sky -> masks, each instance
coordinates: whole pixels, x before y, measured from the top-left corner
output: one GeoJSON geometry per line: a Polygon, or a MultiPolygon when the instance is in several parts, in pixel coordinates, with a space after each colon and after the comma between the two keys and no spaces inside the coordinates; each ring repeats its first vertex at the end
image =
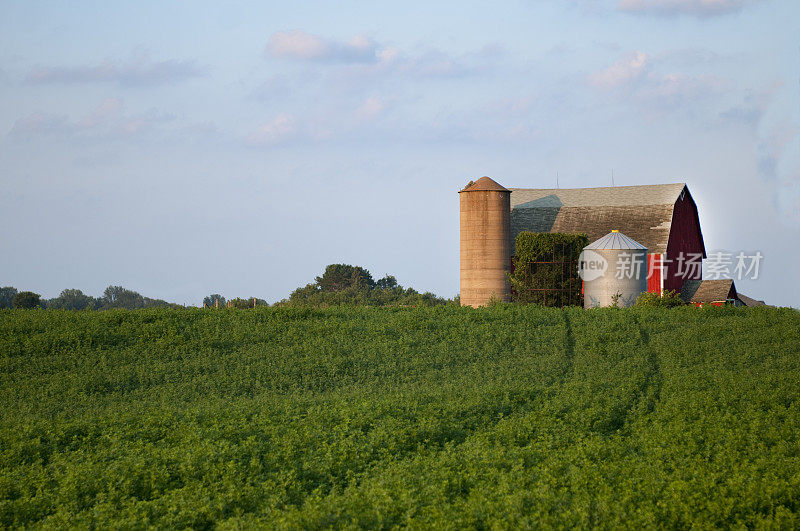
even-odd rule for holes
{"type": "Polygon", "coordinates": [[[150,297],[197,306],[207,294],[280,300],[336,262],[365,266],[376,278],[393,273],[401,284],[450,298],[459,290],[458,189],[485,174],[507,187],[549,188],[592,187],[618,185],[686,182],[698,206],[707,252],[763,254],[758,278],[735,281],[740,292],[773,304],[800,308],[800,2],[789,0],[543,0],[496,2],[212,2],[208,1],[52,2],[0,0],[0,283],[54,297],[69,287],[97,296],[109,285],[121,285],[150,297]]]}

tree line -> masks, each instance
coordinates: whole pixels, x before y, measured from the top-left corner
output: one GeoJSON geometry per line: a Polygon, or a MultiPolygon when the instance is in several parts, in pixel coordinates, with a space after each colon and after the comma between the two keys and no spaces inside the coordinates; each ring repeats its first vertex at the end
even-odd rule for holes
{"type": "Polygon", "coordinates": [[[368,270],[362,267],[345,264],[329,264],[323,274],[315,278],[315,282],[295,290],[288,298],[276,303],[276,306],[308,306],[321,307],[341,305],[386,306],[434,306],[443,304],[457,302],[457,299],[450,300],[439,297],[430,292],[421,293],[411,288],[403,288],[394,276],[388,274],[376,281],[368,270]]]}
{"type": "Polygon", "coordinates": [[[122,287],[112,285],[105,289],[102,296],[95,297],[88,295],[77,289],[64,289],[57,298],[46,299],[37,293],[29,291],[19,291],[13,287],[0,287],[0,308],[33,309],[37,308],[48,309],[83,310],[134,309],[166,307],[182,307],[180,305],[162,300],[146,297],[137,292],[122,287]]]}
{"type": "MultiPolygon", "coordinates": [[[[444,299],[430,292],[421,293],[412,288],[406,288],[400,285],[394,276],[388,274],[376,281],[366,268],[345,264],[329,264],[320,276],[315,277],[315,281],[293,291],[288,298],[277,302],[272,306],[306,306],[321,307],[345,305],[384,306],[434,306],[449,303],[457,303],[458,299],[444,299]]],[[[183,305],[147,297],[121,286],[108,286],[100,297],[89,296],[78,289],[65,289],[56,298],[46,299],[31,291],[19,291],[13,287],[0,287],[0,308],[85,310],[134,309],[168,307],[177,308],[183,305]]],[[[203,298],[203,308],[231,308],[242,309],[269,306],[266,300],[256,297],[227,299],[219,293],[213,293],[203,298]]]]}

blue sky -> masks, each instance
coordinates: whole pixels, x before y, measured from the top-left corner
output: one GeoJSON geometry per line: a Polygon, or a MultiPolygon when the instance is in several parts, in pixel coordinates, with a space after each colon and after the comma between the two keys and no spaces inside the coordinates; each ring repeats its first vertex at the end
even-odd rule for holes
{"type": "Polygon", "coordinates": [[[0,223],[3,227],[0,283],[54,297],[66,287],[97,295],[109,284],[120,284],[152,297],[198,305],[208,293],[279,300],[335,262],[364,265],[377,277],[393,273],[402,284],[450,297],[458,292],[458,190],[469,180],[487,174],[507,187],[552,187],[558,172],[561,187],[608,186],[613,168],[616,184],[687,182],[698,204],[707,249],[763,253],[760,279],[736,282],[742,292],[775,304],[800,306],[795,274],[800,254],[800,3],[793,0],[543,0],[489,4],[476,2],[303,2],[0,2],[0,223]]]}

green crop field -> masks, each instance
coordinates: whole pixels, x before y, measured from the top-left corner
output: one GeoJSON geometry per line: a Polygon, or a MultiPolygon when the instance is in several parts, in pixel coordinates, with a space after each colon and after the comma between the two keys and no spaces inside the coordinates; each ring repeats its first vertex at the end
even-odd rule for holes
{"type": "Polygon", "coordinates": [[[755,308],[562,310],[502,305],[478,310],[457,307],[212,310],[161,309],[99,312],[0,310],[0,526],[108,528],[311,527],[519,528],[558,527],[799,527],[800,523],[800,312],[788,309],[755,308]]]}

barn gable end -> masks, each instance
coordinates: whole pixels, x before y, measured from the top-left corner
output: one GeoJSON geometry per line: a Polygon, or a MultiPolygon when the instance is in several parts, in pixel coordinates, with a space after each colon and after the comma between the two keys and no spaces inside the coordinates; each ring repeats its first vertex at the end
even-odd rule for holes
{"type": "Polygon", "coordinates": [[[664,277],[664,289],[680,292],[685,282],[690,279],[697,280],[702,278],[701,267],[680,267],[681,260],[686,264],[693,253],[705,259],[706,255],[703,237],[701,232],[697,207],[688,189],[684,188],[675,202],[674,206],[666,256],[666,273],[664,277]]]}

